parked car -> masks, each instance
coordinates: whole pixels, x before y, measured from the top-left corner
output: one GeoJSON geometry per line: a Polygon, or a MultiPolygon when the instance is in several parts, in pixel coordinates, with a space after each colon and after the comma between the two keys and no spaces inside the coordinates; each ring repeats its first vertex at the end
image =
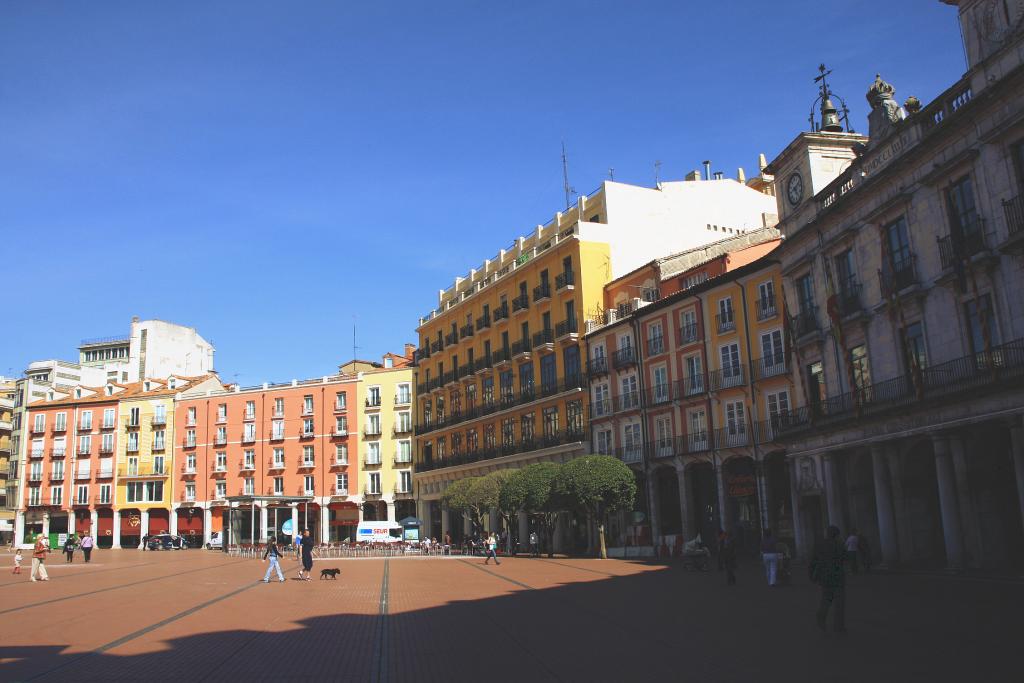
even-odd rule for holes
{"type": "Polygon", "coordinates": [[[223,537],[222,532],[211,532],[210,539],[206,544],[206,549],[221,549],[223,546],[223,537]]]}
{"type": "Polygon", "coordinates": [[[166,550],[183,549],[187,548],[187,543],[182,537],[169,534],[157,534],[149,538],[147,544],[147,549],[152,550],[166,550]]]}

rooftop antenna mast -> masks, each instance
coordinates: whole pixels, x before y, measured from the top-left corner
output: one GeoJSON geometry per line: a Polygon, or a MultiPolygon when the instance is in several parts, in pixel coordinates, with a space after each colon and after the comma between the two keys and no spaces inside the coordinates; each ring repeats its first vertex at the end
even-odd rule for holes
{"type": "Polygon", "coordinates": [[[818,66],[819,75],[813,79],[818,84],[819,94],[812,105],[809,118],[811,132],[842,132],[853,133],[849,125],[849,110],[844,99],[829,89],[826,78],[833,72],[822,63],[818,66]],[[832,97],[839,101],[842,109],[837,109],[833,103],[832,97]],[[820,121],[816,120],[816,110],[820,105],[820,121]]]}
{"type": "Polygon", "coordinates": [[[565,196],[565,205],[568,209],[571,205],[572,196],[576,192],[569,182],[568,169],[568,161],[565,143],[563,139],[562,144],[562,155],[561,155],[563,175],[563,188],[565,196]]]}
{"type": "Polygon", "coordinates": [[[360,347],[357,346],[356,339],[356,333],[357,329],[356,324],[356,317],[357,316],[353,315],[353,324],[352,347],[352,358],[354,362],[357,358],[357,351],[360,347]]]}
{"type": "Polygon", "coordinates": [[[655,183],[655,187],[658,187],[660,184],[660,168],[663,163],[659,160],[654,161],[655,183]]]}

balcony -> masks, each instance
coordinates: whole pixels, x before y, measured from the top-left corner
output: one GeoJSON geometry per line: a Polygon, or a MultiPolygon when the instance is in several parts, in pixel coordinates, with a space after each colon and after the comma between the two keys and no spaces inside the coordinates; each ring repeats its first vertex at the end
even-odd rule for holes
{"type": "Polygon", "coordinates": [[[755,382],[786,374],[788,370],[787,355],[780,352],[766,357],[755,359],[752,363],[752,367],[753,379],[755,382]]]}
{"type": "Polygon", "coordinates": [[[659,355],[665,352],[664,337],[660,335],[652,337],[647,340],[647,348],[648,356],[654,356],[659,355]]]}
{"type": "Polygon", "coordinates": [[[63,481],[65,477],[64,470],[51,470],[49,474],[49,479],[52,481],[63,481]]]}
{"type": "Polygon", "coordinates": [[[533,335],[533,348],[539,352],[550,352],[554,350],[554,332],[550,329],[545,329],[538,332],[533,335]]]}
{"type": "MultiPolygon", "coordinates": [[[[93,427],[91,422],[87,424],[83,423],[79,425],[77,431],[81,433],[88,433],[92,431],[93,427]]],[[[2,428],[2,422],[0,422],[0,428],[2,428]]],[[[9,425],[7,429],[10,429],[9,425]]]]}
{"type": "Polygon", "coordinates": [[[381,407],[382,402],[380,394],[373,396],[371,396],[365,399],[365,408],[377,408],[381,407]]]}
{"type": "Polygon", "coordinates": [[[949,235],[937,239],[940,255],[941,265],[944,270],[954,268],[960,264],[971,259],[977,255],[987,251],[994,240],[991,235],[984,232],[984,221],[979,217],[969,229],[951,231],[949,235]]]}
{"type": "Polygon", "coordinates": [[[720,313],[716,315],[716,325],[718,334],[722,334],[735,331],[736,327],[733,313],[730,311],[724,315],[720,313]]]}
{"type": "Polygon", "coordinates": [[[255,461],[247,462],[243,459],[239,461],[239,471],[255,471],[255,461]]]}
{"type": "Polygon", "coordinates": [[[393,427],[393,436],[404,436],[412,433],[412,427],[411,422],[404,423],[398,422],[393,427]]]}
{"type": "Polygon", "coordinates": [[[96,479],[109,479],[114,477],[114,471],[112,467],[108,467],[99,469],[96,473],[96,479]]]}
{"type": "Polygon", "coordinates": [[[495,308],[492,315],[495,326],[496,325],[501,322],[507,322],[509,315],[508,303],[502,303],[499,307],[495,308]]]}
{"type": "Polygon", "coordinates": [[[648,407],[658,407],[670,404],[675,397],[673,392],[674,386],[668,382],[663,384],[657,384],[649,388],[647,392],[646,402],[648,407]]]}
{"type": "Polygon", "coordinates": [[[45,426],[41,424],[34,423],[30,430],[31,433],[36,434],[41,434],[45,432],[45,426]]]}
{"type": "Polygon", "coordinates": [[[710,391],[717,391],[743,385],[744,379],[743,366],[738,364],[729,366],[723,369],[715,370],[709,373],[710,387],[710,391]]]}
{"type": "Polygon", "coordinates": [[[617,370],[621,370],[635,365],[637,361],[635,350],[631,347],[627,346],[614,352],[612,357],[613,359],[613,367],[617,370]]]}
{"type": "Polygon", "coordinates": [[[425,472],[489,460],[500,457],[526,453],[542,448],[556,447],[560,445],[575,444],[582,442],[585,437],[580,429],[571,429],[564,432],[557,432],[537,438],[531,438],[518,442],[510,442],[504,443],[499,447],[491,447],[450,456],[429,461],[425,460],[417,463],[416,468],[417,472],[425,472]]]}
{"type": "Polygon", "coordinates": [[[881,293],[884,298],[892,297],[909,288],[918,284],[918,279],[916,271],[916,256],[910,255],[897,262],[886,263],[882,269],[878,271],[879,283],[881,293]]]}
{"type": "Polygon", "coordinates": [[[455,371],[448,371],[450,372],[443,373],[439,379],[441,384],[445,386],[453,384],[457,381],[457,377],[455,371]]]}
{"type": "Polygon", "coordinates": [[[379,425],[375,426],[369,425],[364,428],[363,432],[364,438],[379,438],[382,433],[381,427],[379,425]]]}
{"type": "Polygon", "coordinates": [[[337,467],[347,467],[349,463],[346,455],[346,457],[339,459],[336,458],[330,465],[332,468],[337,467]]]}
{"type": "Polygon", "coordinates": [[[41,458],[44,454],[44,450],[41,448],[35,448],[30,451],[30,458],[41,458]]]}
{"type": "Polygon", "coordinates": [[[458,366],[457,379],[464,379],[470,378],[473,373],[473,366],[472,362],[471,362],[458,366]]]}
{"type": "Polygon", "coordinates": [[[498,366],[509,363],[511,359],[510,349],[504,348],[493,352],[493,365],[498,366]]]}
{"type": "Polygon", "coordinates": [[[640,407],[640,400],[638,392],[632,391],[615,397],[615,406],[616,412],[620,412],[637,409],[640,407]]]}
{"type": "Polygon", "coordinates": [[[611,417],[614,413],[612,407],[612,403],[610,399],[601,399],[590,403],[590,418],[593,420],[611,417]]]}
{"type": "Polygon", "coordinates": [[[273,471],[284,470],[286,466],[284,460],[280,460],[268,459],[267,468],[273,471]]]}
{"type": "Polygon", "coordinates": [[[537,398],[535,384],[530,383],[520,388],[520,397],[519,401],[520,405],[531,402],[537,398]]]}
{"type": "Polygon", "coordinates": [[[397,496],[411,496],[413,492],[410,488],[403,488],[400,484],[396,484],[394,488],[394,494],[397,496]]]}
{"type": "Polygon", "coordinates": [[[1019,248],[1024,244],[1024,193],[1011,199],[1003,201],[1003,206],[1008,232],[1008,237],[1003,246],[1004,249],[1019,248]]]}
{"type": "Polygon", "coordinates": [[[574,271],[569,270],[556,275],[555,284],[556,291],[569,290],[574,289],[575,281],[574,271]]]}
{"type": "Polygon", "coordinates": [[[39,482],[43,480],[43,476],[41,471],[30,471],[27,476],[27,480],[31,482],[39,482]]]}
{"type": "Polygon", "coordinates": [[[241,438],[241,442],[244,444],[248,444],[255,443],[256,439],[255,433],[244,433],[241,438]]]}
{"type": "Polygon", "coordinates": [[[683,396],[687,397],[696,396],[704,393],[706,389],[707,384],[704,373],[699,373],[686,377],[678,382],[680,386],[677,390],[676,396],[683,396]]]}
{"type": "Polygon", "coordinates": [[[533,289],[533,302],[538,303],[546,300],[550,300],[551,296],[551,290],[550,286],[547,282],[543,282],[533,289]]]}
{"type": "Polygon", "coordinates": [[[484,356],[473,361],[473,372],[478,373],[489,371],[492,366],[492,358],[490,354],[485,354],[484,356]]]}
{"type": "Polygon", "coordinates": [[[527,339],[523,339],[512,344],[511,355],[514,360],[521,357],[528,357],[532,349],[531,341],[527,339]]]}
{"type": "Polygon", "coordinates": [[[474,328],[472,324],[466,324],[460,328],[459,334],[461,339],[469,338],[474,336],[474,328]]]}
{"type": "Polygon", "coordinates": [[[375,490],[368,487],[364,487],[363,492],[364,497],[371,497],[375,498],[382,495],[380,490],[375,490]]]}
{"type": "Polygon", "coordinates": [[[315,468],[315,460],[304,459],[299,463],[298,468],[301,469],[306,469],[315,468]]]}
{"type": "Polygon", "coordinates": [[[430,343],[430,350],[431,354],[436,354],[443,350],[444,346],[442,341],[438,340],[430,343]]]}
{"type": "Polygon", "coordinates": [[[67,431],[66,426],[66,421],[58,421],[54,423],[53,432],[58,433],[63,433],[67,431]]]}
{"type": "Polygon", "coordinates": [[[167,425],[166,415],[154,415],[151,419],[151,427],[161,427],[167,425]]]}
{"type": "Polygon", "coordinates": [[[214,439],[214,446],[223,446],[227,445],[227,439],[225,435],[217,435],[214,439]]]}
{"type": "Polygon", "coordinates": [[[268,439],[273,442],[277,441],[281,441],[285,439],[285,433],[283,429],[279,431],[273,429],[268,435],[268,439]]]}
{"type": "Polygon", "coordinates": [[[381,466],[382,462],[379,457],[375,458],[368,457],[363,459],[363,465],[366,467],[377,467],[381,466]]]}
{"type": "Polygon", "coordinates": [[[79,457],[87,457],[91,455],[91,447],[80,445],[76,452],[79,457]]]}
{"type": "Polygon", "coordinates": [[[820,330],[817,318],[817,305],[808,305],[801,308],[800,312],[793,316],[792,322],[795,335],[798,339],[804,337],[817,334],[820,330]]]}
{"type": "Polygon", "coordinates": [[[643,448],[641,444],[635,444],[615,448],[615,456],[625,463],[630,464],[640,463],[643,459],[643,448]]]}
{"type": "Polygon", "coordinates": [[[304,427],[300,427],[298,433],[299,440],[310,439],[315,437],[315,430],[304,427]]]}
{"type": "Polygon", "coordinates": [[[444,338],[446,346],[456,345],[458,341],[457,331],[453,331],[447,334],[446,334],[444,338]]]}
{"type": "Polygon", "coordinates": [[[480,317],[476,318],[475,325],[476,331],[481,331],[490,328],[491,323],[491,319],[489,314],[485,314],[480,317]]]}
{"type": "Polygon", "coordinates": [[[725,427],[715,430],[715,446],[718,448],[725,448],[742,447],[750,445],[751,441],[750,436],[745,423],[738,423],[729,427],[725,427]]]}
{"type": "Polygon", "coordinates": [[[226,474],[227,470],[227,465],[226,461],[221,463],[215,463],[211,464],[210,469],[211,474],[215,476],[226,474]]]}
{"type": "Polygon", "coordinates": [[[410,456],[406,456],[396,455],[394,458],[393,463],[395,467],[404,467],[412,465],[412,460],[410,456]]]}
{"type": "Polygon", "coordinates": [[[66,453],[66,447],[55,447],[50,449],[50,456],[56,458],[61,458],[65,457],[66,453]]]}
{"type": "Polygon", "coordinates": [[[855,280],[851,279],[841,286],[840,290],[837,294],[836,303],[839,314],[844,318],[857,315],[863,312],[863,307],[861,300],[862,285],[855,280]]]}
{"type": "Polygon", "coordinates": [[[758,321],[763,321],[768,320],[777,316],[778,312],[774,298],[759,298],[756,302],[756,316],[758,321]]]}
{"type": "Polygon", "coordinates": [[[92,471],[88,469],[84,470],[80,469],[76,472],[75,479],[78,480],[87,480],[91,479],[92,471]]]}
{"type": "Polygon", "coordinates": [[[196,468],[195,464],[182,464],[181,468],[181,473],[184,475],[192,475],[196,474],[196,468]]]}
{"type": "Polygon", "coordinates": [[[118,478],[141,478],[164,477],[170,474],[168,466],[148,463],[140,463],[134,466],[129,464],[118,468],[117,473],[118,478]]]}
{"type": "Polygon", "coordinates": [[[72,504],[73,507],[88,507],[90,504],[89,498],[87,496],[85,497],[77,498],[73,499],[72,504]]]}
{"type": "Polygon", "coordinates": [[[94,505],[101,506],[109,506],[113,504],[113,500],[112,496],[108,494],[103,496],[102,494],[94,497],[93,500],[94,505]]]}
{"type": "Polygon", "coordinates": [[[514,315],[528,310],[529,306],[529,297],[524,293],[512,299],[512,311],[514,315]]]}
{"type": "Polygon", "coordinates": [[[103,430],[110,430],[115,428],[115,423],[112,421],[104,421],[101,426],[102,431],[103,430]]]}
{"type": "Polygon", "coordinates": [[[330,488],[332,496],[348,496],[349,492],[347,488],[341,488],[334,486],[330,488]]]}
{"type": "Polygon", "coordinates": [[[609,370],[607,357],[600,356],[591,359],[587,361],[587,374],[592,377],[608,374],[609,370]]]}

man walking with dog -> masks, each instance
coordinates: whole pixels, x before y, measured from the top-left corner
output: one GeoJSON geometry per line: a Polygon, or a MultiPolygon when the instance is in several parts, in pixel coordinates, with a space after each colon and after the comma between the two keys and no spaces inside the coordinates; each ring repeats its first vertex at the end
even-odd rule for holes
{"type": "Polygon", "coordinates": [[[276,570],[279,582],[286,582],[279,563],[282,556],[275,538],[271,537],[267,542],[266,550],[263,557],[263,561],[269,560],[270,563],[263,579],[263,583],[268,583],[272,572],[276,570]]]}
{"type": "Polygon", "coordinates": [[[302,564],[302,568],[299,573],[300,578],[306,581],[311,581],[311,573],[313,566],[313,555],[314,541],[308,528],[303,533],[300,544],[300,552],[302,564]]]}

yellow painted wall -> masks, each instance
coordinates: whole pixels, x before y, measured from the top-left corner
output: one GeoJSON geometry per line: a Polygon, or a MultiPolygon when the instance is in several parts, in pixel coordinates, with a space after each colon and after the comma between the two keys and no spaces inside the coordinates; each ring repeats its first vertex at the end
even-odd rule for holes
{"type": "Polygon", "coordinates": [[[131,508],[146,509],[161,508],[170,510],[173,492],[172,488],[174,477],[169,476],[174,470],[174,404],[172,395],[153,397],[142,397],[124,400],[119,403],[119,414],[116,462],[116,486],[115,503],[118,508],[131,508]],[[126,483],[140,481],[163,481],[163,501],[146,503],[128,502],[126,483]],[[139,462],[139,472],[150,472],[154,461],[154,455],[162,455],[164,459],[164,471],[169,473],[161,477],[125,477],[128,466],[128,457],[137,455],[139,462]],[[163,428],[165,433],[164,450],[154,453],[152,449],[154,429],[152,423],[156,403],[164,405],[166,422],[163,428]],[[139,449],[137,454],[127,452],[129,431],[139,432],[139,449]],[[127,427],[133,407],[140,407],[140,426],[130,431],[127,427]]]}

